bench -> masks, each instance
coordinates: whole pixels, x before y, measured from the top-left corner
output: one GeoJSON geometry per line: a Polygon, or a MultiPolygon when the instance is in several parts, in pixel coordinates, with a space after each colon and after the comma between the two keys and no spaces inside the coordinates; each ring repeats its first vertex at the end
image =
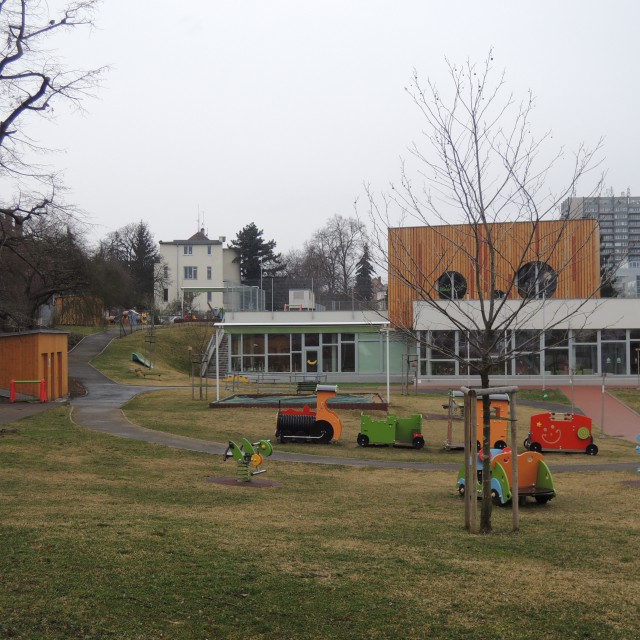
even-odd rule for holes
{"type": "Polygon", "coordinates": [[[301,381],[296,383],[296,392],[298,396],[302,392],[308,392],[315,393],[318,382],[314,381],[301,381]]]}
{"type": "Polygon", "coordinates": [[[142,369],[138,368],[133,368],[129,370],[129,372],[134,374],[138,377],[142,377],[146,378],[148,376],[155,376],[159,378],[163,375],[159,372],[151,371],[143,371],[142,369]]]}

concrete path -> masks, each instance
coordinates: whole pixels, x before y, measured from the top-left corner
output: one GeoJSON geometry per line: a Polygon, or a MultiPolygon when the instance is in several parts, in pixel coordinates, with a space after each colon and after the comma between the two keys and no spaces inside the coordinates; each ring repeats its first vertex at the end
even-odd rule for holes
{"type": "MultiPolygon", "coordinates": [[[[87,391],[87,395],[71,399],[72,411],[71,418],[75,424],[87,429],[112,435],[180,449],[222,455],[226,448],[226,443],[216,443],[147,429],[131,423],[120,408],[132,398],[141,393],[152,392],[172,387],[155,387],[121,385],[114,382],[95,369],[89,362],[104,349],[117,334],[112,328],[109,332],[94,334],[83,339],[69,354],[69,376],[82,382],[87,391]]],[[[311,455],[302,453],[287,453],[275,451],[271,459],[296,463],[404,469],[458,471],[459,462],[425,463],[388,460],[373,460],[311,455]]],[[[5,404],[0,405],[0,424],[17,420],[50,408],[50,404],[16,404],[11,405],[5,404]]],[[[601,471],[635,469],[636,463],[608,464],[599,464],[595,462],[578,467],[552,464],[553,472],[597,470],[601,471]]],[[[629,439],[635,440],[634,423],[626,417],[624,424],[629,424],[629,439]]],[[[595,396],[593,389],[587,389],[585,396],[595,396]]],[[[576,406],[582,408],[576,392],[575,396],[576,406]]],[[[570,388],[564,392],[570,397],[570,388]]],[[[631,412],[639,422],[640,417],[631,412]]],[[[585,408],[586,415],[592,415],[585,408]]]]}

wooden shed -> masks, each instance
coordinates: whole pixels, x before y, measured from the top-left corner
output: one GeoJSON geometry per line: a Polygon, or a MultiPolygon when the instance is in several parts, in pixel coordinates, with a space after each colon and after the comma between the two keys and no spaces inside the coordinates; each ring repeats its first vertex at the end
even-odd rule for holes
{"type": "Polygon", "coordinates": [[[530,297],[565,299],[582,299],[599,296],[600,278],[600,239],[597,221],[589,219],[555,221],[494,223],[486,226],[454,225],[390,228],[388,233],[389,297],[389,319],[398,326],[412,327],[412,306],[414,301],[456,299],[478,300],[499,297],[519,298],[530,297]]]}
{"type": "MultiPolygon", "coordinates": [[[[8,396],[12,380],[25,381],[44,381],[47,399],[52,400],[68,396],[68,332],[48,330],[35,330],[16,333],[0,333],[0,387],[8,396]]],[[[40,395],[40,383],[18,383],[16,387],[18,394],[38,399],[40,395]]]]}

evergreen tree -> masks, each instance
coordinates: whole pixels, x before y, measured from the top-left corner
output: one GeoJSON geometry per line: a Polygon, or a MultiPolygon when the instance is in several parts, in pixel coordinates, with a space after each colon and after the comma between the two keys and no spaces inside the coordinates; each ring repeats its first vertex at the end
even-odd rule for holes
{"type": "Polygon", "coordinates": [[[372,279],[374,272],[373,266],[371,264],[368,244],[365,243],[362,255],[359,260],[356,267],[355,296],[362,301],[369,301],[373,298],[372,279]]]}
{"type": "Polygon", "coordinates": [[[264,241],[263,236],[263,230],[257,228],[256,223],[250,223],[237,233],[236,238],[230,242],[230,247],[238,250],[239,254],[233,261],[240,264],[241,282],[257,284],[261,278],[261,271],[263,277],[270,277],[275,276],[284,269],[281,254],[274,254],[276,244],[274,240],[264,241]]]}
{"type": "Polygon", "coordinates": [[[109,284],[110,278],[117,276],[119,294],[112,304],[124,307],[140,306],[144,307],[152,302],[154,294],[154,268],[159,259],[159,252],[147,223],[141,220],[137,223],[131,223],[109,234],[100,244],[93,260],[96,286],[105,286],[105,292],[112,287],[109,284]]]}

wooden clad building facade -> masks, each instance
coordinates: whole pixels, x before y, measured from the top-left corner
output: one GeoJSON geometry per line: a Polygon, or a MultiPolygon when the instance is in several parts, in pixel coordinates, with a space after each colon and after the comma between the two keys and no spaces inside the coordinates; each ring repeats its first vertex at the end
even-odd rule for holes
{"type": "MultiPolygon", "coordinates": [[[[0,334],[0,389],[9,390],[11,380],[27,380],[40,381],[44,379],[47,399],[54,400],[68,395],[68,333],[56,331],[35,331],[0,334]]],[[[35,383],[20,384],[17,390],[18,394],[39,398],[40,384],[35,383]]]]}
{"type": "Polygon", "coordinates": [[[487,226],[454,225],[390,228],[388,235],[388,283],[389,317],[392,324],[408,328],[413,326],[413,305],[414,301],[458,299],[481,300],[496,297],[519,298],[528,297],[566,299],[599,297],[600,275],[600,237],[596,219],[550,221],[493,223],[487,226]]]}

